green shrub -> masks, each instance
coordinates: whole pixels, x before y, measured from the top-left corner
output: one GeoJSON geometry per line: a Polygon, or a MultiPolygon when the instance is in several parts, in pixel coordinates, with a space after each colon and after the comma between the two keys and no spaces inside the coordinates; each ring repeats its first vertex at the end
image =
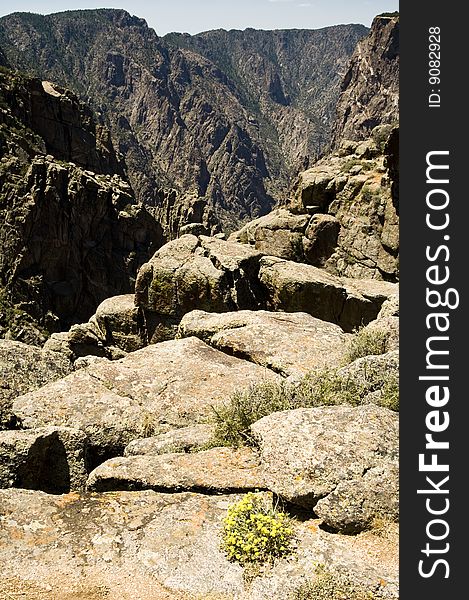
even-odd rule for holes
{"type": "Polygon", "coordinates": [[[336,370],[325,370],[314,372],[304,377],[295,389],[295,408],[302,407],[306,407],[331,406],[341,404],[347,404],[355,406],[359,405],[361,399],[365,393],[365,389],[351,378],[339,375],[336,370]]]}
{"type": "Polygon", "coordinates": [[[355,332],[351,341],[350,342],[345,355],[344,363],[348,364],[359,358],[367,356],[384,354],[386,351],[386,344],[388,336],[386,331],[378,329],[372,329],[360,328],[355,332]]]}
{"type": "Polygon", "coordinates": [[[288,600],[372,600],[376,597],[370,590],[366,590],[363,586],[352,583],[348,577],[344,575],[336,573],[332,573],[323,566],[318,566],[316,572],[316,579],[307,581],[294,591],[288,600]]]}
{"type": "MultiPolygon", "coordinates": [[[[342,375],[335,369],[312,372],[295,385],[284,382],[267,382],[252,385],[247,389],[235,392],[224,407],[213,408],[215,427],[213,438],[204,448],[226,446],[257,445],[250,432],[251,425],[263,417],[279,411],[346,404],[353,406],[361,405],[367,395],[372,392],[381,391],[378,404],[395,411],[399,411],[399,386],[397,373],[390,371],[383,374],[382,368],[374,368],[371,364],[360,378],[342,375]]],[[[364,356],[369,355],[370,344],[364,356]]],[[[372,351],[376,354],[376,346],[372,351]]]]}
{"type": "Polygon", "coordinates": [[[245,444],[252,445],[253,441],[250,435],[250,426],[255,422],[263,417],[278,411],[291,409],[294,405],[293,396],[293,387],[283,382],[265,382],[253,385],[245,390],[234,392],[229,401],[225,406],[214,410],[215,416],[215,428],[213,446],[237,446],[245,444]]]}
{"type": "Polygon", "coordinates": [[[392,373],[387,376],[381,389],[380,405],[390,409],[391,410],[398,412],[400,407],[399,400],[399,378],[396,373],[392,373]]]}
{"type": "Polygon", "coordinates": [[[228,508],[227,515],[223,521],[222,546],[230,561],[236,561],[241,564],[270,562],[275,558],[287,555],[292,552],[293,529],[291,520],[287,514],[268,504],[264,495],[250,492],[239,501],[228,508]]]}
{"type": "MultiPolygon", "coordinates": [[[[212,439],[203,449],[219,446],[257,445],[249,430],[252,424],[264,417],[279,411],[345,404],[355,406],[363,404],[367,395],[374,392],[380,392],[376,403],[395,411],[399,411],[399,385],[398,374],[392,369],[383,372],[383,366],[371,363],[360,368],[360,376],[340,374],[339,369],[326,369],[314,371],[303,377],[299,383],[295,384],[284,382],[265,382],[253,384],[246,389],[234,392],[226,404],[213,409],[214,434],[212,439]]],[[[368,330],[362,328],[355,333],[348,347],[344,361],[345,366],[359,358],[386,353],[387,332],[378,329],[368,330]]]]}
{"type": "Polygon", "coordinates": [[[263,417],[279,411],[342,404],[359,405],[367,390],[348,377],[342,377],[334,370],[324,370],[311,373],[303,378],[297,385],[289,384],[285,382],[266,382],[259,384],[254,384],[245,390],[235,392],[225,406],[214,409],[215,431],[209,447],[220,446],[256,445],[250,433],[250,426],[263,417]]]}

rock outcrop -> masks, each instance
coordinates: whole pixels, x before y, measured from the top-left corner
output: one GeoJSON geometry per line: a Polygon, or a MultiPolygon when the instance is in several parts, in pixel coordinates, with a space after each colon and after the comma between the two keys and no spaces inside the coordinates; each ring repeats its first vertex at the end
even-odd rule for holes
{"type": "Polygon", "coordinates": [[[111,459],[103,463],[90,473],[87,484],[88,491],[96,491],[135,490],[152,489],[156,491],[173,493],[183,491],[202,492],[210,494],[221,493],[237,493],[265,489],[258,453],[248,448],[242,448],[235,450],[228,448],[213,448],[208,450],[186,454],[178,453],[159,455],[138,455],[111,459]]]}
{"type": "Polygon", "coordinates": [[[367,470],[362,477],[351,481],[340,482],[334,490],[324,498],[319,500],[315,506],[314,511],[322,519],[324,524],[333,530],[348,534],[353,534],[371,527],[376,521],[385,519],[397,522],[399,518],[399,472],[397,462],[391,462],[367,470]]]}
{"type": "Polygon", "coordinates": [[[372,137],[362,142],[343,141],[338,150],[320,160],[309,169],[300,173],[289,200],[283,201],[284,205],[265,216],[250,222],[229,236],[230,241],[244,243],[265,254],[326,269],[329,273],[356,278],[371,278],[397,281],[399,277],[399,218],[398,195],[398,127],[381,126],[372,131],[372,137]]]}
{"type": "Polygon", "coordinates": [[[339,326],[315,318],[305,313],[298,312],[292,313],[261,311],[241,311],[218,314],[199,311],[193,311],[184,315],[179,327],[178,337],[196,336],[212,346],[229,354],[240,357],[270,369],[284,376],[302,376],[315,369],[333,368],[343,361],[348,338],[339,326]]]}
{"type": "Polygon", "coordinates": [[[12,489],[0,491],[0,559],[2,566],[0,581],[2,591],[11,594],[20,592],[28,598],[52,597],[59,593],[61,600],[107,597],[111,600],[189,600],[195,597],[248,600],[285,600],[308,580],[313,581],[317,576],[312,565],[319,560],[327,569],[348,575],[355,585],[379,599],[396,600],[398,596],[398,557],[395,531],[390,530],[387,545],[383,548],[383,539],[368,532],[357,536],[338,536],[319,529],[317,521],[306,521],[295,526],[297,550],[295,560],[278,559],[273,567],[261,569],[257,577],[250,583],[243,576],[243,568],[237,563],[229,562],[220,548],[221,522],[228,506],[241,497],[234,495],[209,496],[190,493],[164,494],[151,491],[52,496],[39,492],[12,489]]]}
{"type": "Polygon", "coordinates": [[[185,235],[162,247],[139,271],[135,291],[136,305],[159,315],[180,319],[185,313],[193,309],[220,311],[249,308],[261,308],[262,294],[256,278],[261,254],[245,245],[202,236],[185,235]]]}
{"type": "Polygon", "coordinates": [[[178,428],[159,435],[134,440],[124,449],[124,456],[145,455],[157,455],[181,452],[191,452],[200,450],[211,442],[214,428],[212,424],[207,423],[178,428]]]}
{"type": "Polygon", "coordinates": [[[147,319],[141,309],[135,305],[133,293],[108,298],[100,304],[88,322],[72,326],[69,331],[52,334],[44,345],[45,350],[61,353],[74,362],[81,357],[94,356],[115,359],[122,358],[126,353],[146,347],[151,339],[150,328],[152,323],[151,316],[147,319]]]}
{"type": "MultiPolygon", "coordinates": [[[[344,142],[336,152],[322,159],[310,169],[300,174],[289,209],[296,214],[310,213],[318,220],[318,215],[325,214],[335,219],[340,225],[335,246],[330,239],[327,253],[316,250],[324,256],[322,266],[331,272],[355,278],[374,278],[396,281],[399,275],[399,233],[398,200],[396,193],[396,174],[388,168],[389,162],[395,160],[394,152],[398,151],[393,142],[396,129],[384,126],[373,131],[373,137],[363,142],[344,142]],[[384,136],[384,141],[380,141],[380,136],[384,136]]],[[[308,246],[304,244],[303,255],[308,246]]]]}
{"type": "Polygon", "coordinates": [[[372,518],[378,516],[396,519],[397,505],[398,415],[392,411],[371,404],[354,408],[345,406],[324,407],[278,412],[263,418],[251,426],[252,433],[258,440],[267,487],[289,501],[312,511],[318,510],[325,523],[345,533],[356,532],[370,525],[372,518]],[[384,471],[389,482],[380,488],[376,481],[384,471]],[[346,497],[347,502],[340,501],[346,497]]]}
{"type": "Polygon", "coordinates": [[[0,488],[16,487],[25,489],[40,490],[50,493],[61,494],[73,491],[84,490],[88,474],[87,437],[83,432],[69,428],[57,427],[46,427],[22,431],[0,431],[0,488]]]}
{"type": "Polygon", "coordinates": [[[107,457],[121,455],[126,445],[134,439],[156,434],[206,421],[214,407],[225,401],[238,387],[264,380],[274,380],[277,376],[269,370],[213,349],[197,338],[191,338],[159,343],[128,354],[125,358],[115,361],[97,359],[87,366],[56,382],[47,385],[36,391],[16,398],[13,411],[25,429],[51,425],[71,427],[84,431],[89,436],[91,457],[97,464],[107,457]]]}
{"type": "Polygon", "coordinates": [[[308,265],[270,257],[263,257],[260,262],[259,279],[267,291],[267,305],[270,309],[291,312],[306,312],[319,319],[340,325],[344,331],[350,332],[376,318],[383,302],[397,291],[395,284],[378,281],[352,280],[337,277],[324,270],[308,265]]]}
{"type": "MultiPolygon", "coordinates": [[[[119,10],[100,9],[42,16],[16,13],[0,20],[0,62],[42,74],[39,80],[0,67],[0,237],[5,250],[0,258],[0,337],[0,380],[0,596],[83,598],[189,600],[197,597],[231,600],[282,600],[305,597],[398,599],[398,438],[398,138],[394,84],[397,79],[398,17],[377,17],[369,37],[358,46],[344,83],[335,130],[335,151],[308,168],[329,142],[340,70],[365,28],[343,25],[319,31],[216,31],[193,36],[172,34],[160,40],[144,21],[119,10]],[[229,557],[222,540],[229,505],[256,490],[266,508],[288,512],[294,540],[275,561],[246,566],[241,556],[229,557]],[[304,168],[289,199],[265,216],[300,162],[304,168]],[[55,81],[63,82],[89,98],[89,107],[55,81]],[[251,217],[257,217],[230,236],[226,233],[251,217]],[[45,345],[41,349],[11,339],[45,345]],[[343,102],[356,103],[343,113],[343,102]]],[[[249,541],[253,534],[249,524],[239,533],[249,541]]]]}
{"type": "Polygon", "coordinates": [[[179,321],[185,314],[193,309],[215,312],[224,312],[243,309],[256,310],[267,308],[277,311],[296,312],[305,312],[317,318],[340,325],[346,332],[375,319],[384,301],[396,292],[395,284],[378,281],[361,281],[342,279],[314,266],[267,256],[246,244],[201,236],[185,235],[165,245],[140,269],[136,284],[135,302],[145,313],[174,322],[179,321]]]}
{"type": "Polygon", "coordinates": [[[394,124],[398,121],[399,107],[399,14],[390,15],[380,15],[374,18],[369,35],[358,43],[341,87],[341,94],[339,98],[333,136],[333,146],[338,147],[343,139],[356,140],[366,139],[377,125],[394,124]]]}
{"type": "Polygon", "coordinates": [[[317,214],[312,216],[307,214],[295,214],[284,208],[279,208],[264,216],[250,222],[240,230],[230,235],[229,240],[250,244],[262,253],[298,262],[305,262],[319,267],[324,265],[335,249],[340,228],[340,222],[329,214],[317,214]]]}
{"type": "Polygon", "coordinates": [[[119,172],[117,160],[105,130],[94,121],[90,109],[70,93],[10,71],[0,73],[0,185],[1,207],[0,243],[2,247],[0,259],[0,292],[6,308],[1,324],[3,333],[24,341],[42,343],[47,333],[88,319],[101,301],[110,296],[130,291],[138,268],[163,241],[161,227],[135,199],[128,183],[115,173],[119,172]],[[29,326],[30,319],[44,331],[45,336],[29,326]]]}

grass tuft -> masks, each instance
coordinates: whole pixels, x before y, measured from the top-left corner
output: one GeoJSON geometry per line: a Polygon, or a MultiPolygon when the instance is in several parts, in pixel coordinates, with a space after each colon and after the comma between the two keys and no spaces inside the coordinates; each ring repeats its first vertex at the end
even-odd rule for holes
{"type": "Polygon", "coordinates": [[[344,363],[348,364],[359,358],[372,355],[380,355],[386,353],[386,343],[388,338],[388,334],[386,331],[378,329],[367,329],[366,327],[362,327],[355,332],[346,352],[344,363]]]}
{"type": "Polygon", "coordinates": [[[316,577],[312,580],[308,580],[295,590],[290,596],[288,600],[374,600],[376,597],[371,590],[367,590],[361,585],[353,583],[346,575],[331,572],[321,565],[316,568],[316,577]]]}

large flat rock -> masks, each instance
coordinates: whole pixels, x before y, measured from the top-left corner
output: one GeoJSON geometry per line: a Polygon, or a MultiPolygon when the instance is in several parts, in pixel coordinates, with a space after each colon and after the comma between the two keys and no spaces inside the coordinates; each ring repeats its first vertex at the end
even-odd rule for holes
{"type": "Polygon", "coordinates": [[[160,435],[137,439],[132,441],[125,449],[124,456],[145,455],[156,455],[183,452],[188,452],[201,449],[211,441],[214,431],[214,425],[209,423],[204,423],[194,425],[171,430],[160,435]]]}
{"type": "Polygon", "coordinates": [[[135,438],[163,433],[172,429],[203,422],[212,414],[212,407],[225,402],[234,391],[254,383],[279,377],[271,371],[219,351],[194,337],[159,343],[129,354],[121,360],[96,359],[88,366],[58,381],[16,399],[14,405],[14,413],[21,421],[24,429],[52,425],[78,428],[87,433],[93,453],[98,454],[100,459],[121,454],[127,444],[135,438]]]}
{"type": "Polygon", "coordinates": [[[293,559],[277,560],[273,566],[262,569],[250,586],[243,577],[243,569],[236,563],[229,562],[220,549],[220,531],[228,506],[240,497],[233,495],[211,496],[190,493],[164,494],[151,491],[53,496],[39,492],[0,489],[0,590],[14,597],[45,600],[157,600],[285,600],[304,581],[315,577],[313,563],[318,562],[344,573],[374,592],[376,598],[397,599],[398,558],[396,537],[386,539],[368,533],[355,536],[341,536],[318,529],[316,520],[294,525],[298,548],[293,559]]]}
{"type": "Polygon", "coordinates": [[[266,367],[286,376],[301,376],[315,369],[338,366],[342,361],[349,337],[339,326],[313,317],[309,314],[260,311],[240,311],[220,314],[201,311],[192,311],[183,317],[179,327],[179,336],[196,336],[218,349],[266,367]]]}
{"type": "Polygon", "coordinates": [[[89,476],[86,487],[90,491],[138,490],[149,489],[166,492],[194,491],[208,493],[234,493],[265,488],[258,453],[248,448],[233,449],[229,448],[213,448],[209,450],[192,453],[175,453],[156,456],[142,455],[113,458],[98,466],[89,476]]]}

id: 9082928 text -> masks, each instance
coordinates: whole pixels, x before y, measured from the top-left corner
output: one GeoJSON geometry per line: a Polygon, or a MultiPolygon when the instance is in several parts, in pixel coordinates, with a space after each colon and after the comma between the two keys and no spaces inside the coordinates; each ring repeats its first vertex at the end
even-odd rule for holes
{"type": "Polygon", "coordinates": [[[440,86],[441,80],[441,29],[437,26],[428,28],[428,81],[430,88],[428,99],[428,106],[431,108],[439,108],[441,105],[441,90],[440,86]]]}

